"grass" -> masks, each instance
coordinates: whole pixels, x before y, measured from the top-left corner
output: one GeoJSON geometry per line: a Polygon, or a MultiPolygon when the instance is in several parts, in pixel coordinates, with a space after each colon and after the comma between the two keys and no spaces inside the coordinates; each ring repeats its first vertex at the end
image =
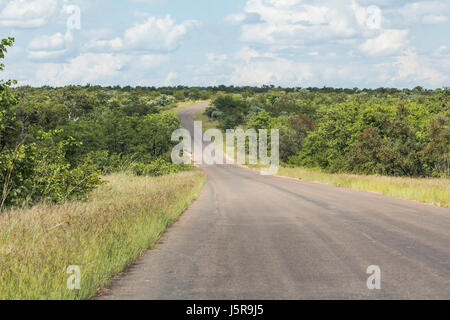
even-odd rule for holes
{"type": "MultiPolygon", "coordinates": [[[[331,174],[323,172],[317,169],[295,168],[289,168],[281,167],[278,173],[279,176],[285,176],[307,181],[326,183],[331,185],[365,191],[373,192],[409,200],[414,200],[443,207],[450,208],[450,179],[397,177],[366,175],[344,174],[331,174]]],[[[254,168],[259,166],[250,166],[254,168]]]]}
{"type": "Polygon", "coordinates": [[[62,205],[39,205],[29,209],[16,209],[4,212],[0,216],[0,299],[85,299],[91,297],[115,275],[132,263],[149,248],[153,247],[167,227],[171,225],[198,195],[204,183],[204,175],[199,169],[163,177],[138,177],[127,174],[116,174],[106,177],[108,183],[101,186],[93,192],[88,202],[68,202],[62,205]],[[65,272],[70,265],[78,265],[81,269],[81,290],[68,290],[66,285],[69,275],[65,272]]]}
{"type": "Polygon", "coordinates": [[[202,121],[203,125],[203,130],[204,132],[210,129],[214,129],[218,127],[219,123],[218,121],[214,120],[213,120],[206,115],[204,113],[205,109],[201,109],[196,112],[193,117],[194,121],[202,121]]]}
{"type": "Polygon", "coordinates": [[[181,102],[177,103],[177,107],[163,111],[164,112],[170,112],[177,113],[188,108],[201,104],[209,102],[211,100],[202,100],[194,101],[188,100],[190,101],[181,102]]]}

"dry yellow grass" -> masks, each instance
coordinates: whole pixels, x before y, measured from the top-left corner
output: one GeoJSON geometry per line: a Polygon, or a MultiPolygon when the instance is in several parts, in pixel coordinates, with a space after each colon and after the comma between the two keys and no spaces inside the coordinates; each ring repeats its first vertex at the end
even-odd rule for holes
{"type": "MultiPolygon", "coordinates": [[[[415,178],[403,177],[375,176],[375,175],[333,174],[325,173],[317,170],[302,168],[287,168],[281,167],[277,175],[297,178],[301,180],[324,183],[340,187],[350,188],[363,191],[374,192],[409,200],[414,200],[443,207],[450,208],[450,179],[415,178]]],[[[259,166],[250,166],[255,168],[259,166]]]]}
{"type": "Polygon", "coordinates": [[[108,183],[95,190],[87,202],[69,202],[59,206],[53,205],[39,205],[29,209],[15,209],[0,214],[0,299],[84,299],[92,296],[116,274],[138,258],[145,250],[152,247],[169,225],[173,223],[199,193],[204,182],[204,174],[198,169],[173,175],[155,178],[149,177],[137,177],[126,174],[116,174],[106,177],[108,183]],[[69,276],[66,271],[69,265],[78,265],[81,269],[81,290],[68,290],[66,284],[69,276]]]}

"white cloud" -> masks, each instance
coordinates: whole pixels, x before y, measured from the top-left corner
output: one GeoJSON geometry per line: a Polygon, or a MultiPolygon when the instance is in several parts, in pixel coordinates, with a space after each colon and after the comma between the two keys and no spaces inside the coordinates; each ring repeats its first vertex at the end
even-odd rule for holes
{"type": "MultiPolygon", "coordinates": [[[[84,84],[88,83],[109,84],[114,84],[118,83],[118,79],[125,79],[130,84],[155,85],[158,79],[148,77],[148,70],[157,70],[169,61],[167,55],[159,54],[149,54],[139,55],[123,54],[101,53],[84,53],[63,63],[40,63],[35,74],[36,85],[42,85],[46,84],[56,86],[62,86],[68,84],[84,84]]],[[[164,81],[165,73],[163,79],[159,78],[160,81],[164,81]]],[[[175,77],[172,73],[171,80],[175,77]]],[[[38,55],[38,51],[32,53],[38,55]]],[[[47,50],[44,54],[50,54],[47,50]]]]}
{"type": "Polygon", "coordinates": [[[247,63],[251,60],[255,58],[275,58],[275,55],[272,53],[265,53],[261,54],[261,53],[247,46],[245,47],[244,47],[234,55],[237,60],[242,60],[246,62],[247,63]]]}
{"type": "Polygon", "coordinates": [[[299,85],[306,82],[314,81],[314,74],[311,65],[304,63],[299,63],[283,58],[277,58],[266,61],[255,61],[241,65],[240,64],[236,65],[230,79],[230,83],[241,85],[256,85],[271,84],[275,83],[283,85],[299,85]]]}
{"type": "Polygon", "coordinates": [[[434,68],[426,57],[420,55],[409,49],[403,56],[397,57],[394,67],[398,69],[392,80],[393,82],[400,81],[406,82],[415,85],[424,84],[434,86],[443,86],[448,79],[444,74],[434,68]]]}
{"type": "Polygon", "coordinates": [[[155,68],[156,67],[160,66],[168,61],[168,59],[167,55],[159,54],[146,54],[144,55],[140,55],[137,59],[137,64],[138,68],[146,70],[155,68]]]}
{"type": "Polygon", "coordinates": [[[433,55],[439,57],[446,56],[450,56],[450,47],[449,49],[446,45],[442,45],[436,50],[435,51],[433,55]]]}
{"type": "Polygon", "coordinates": [[[123,41],[122,38],[117,37],[110,40],[92,40],[87,43],[84,47],[84,49],[88,51],[92,50],[109,51],[117,51],[124,50],[125,46],[123,41]]]}
{"type": "Polygon", "coordinates": [[[177,6],[170,6],[173,15],[156,16],[150,5],[157,3],[162,7],[171,0],[130,0],[123,12],[103,10],[104,2],[83,0],[75,1],[82,10],[83,30],[65,35],[67,14],[63,9],[64,0],[0,0],[0,27],[6,36],[13,35],[17,40],[6,59],[8,76],[24,83],[61,85],[70,83],[127,84],[157,85],[172,84],[264,84],[314,86],[434,86],[449,85],[450,63],[450,44],[445,36],[450,18],[450,1],[428,0],[397,1],[381,0],[244,0],[242,10],[236,12],[228,11],[231,6],[221,6],[205,20],[206,27],[193,31],[200,22],[174,17],[183,16],[192,11],[192,3],[180,0],[177,6]],[[22,28],[46,26],[41,32],[22,28]],[[90,19],[99,11],[104,19],[90,19]],[[181,45],[193,39],[190,47],[181,45]],[[124,27],[123,21],[130,21],[124,27]]]}
{"type": "Polygon", "coordinates": [[[49,36],[47,35],[43,35],[33,38],[28,47],[29,51],[28,57],[33,60],[48,59],[52,59],[57,58],[63,56],[66,52],[66,47],[67,43],[73,41],[73,35],[69,32],[63,35],[62,33],[58,32],[54,34],[49,36]]]}
{"type": "Polygon", "coordinates": [[[298,41],[302,42],[308,39],[312,35],[308,35],[308,31],[315,32],[314,37],[326,37],[331,33],[338,32],[342,35],[346,35],[353,32],[344,19],[336,19],[335,11],[325,6],[321,6],[304,4],[299,0],[283,0],[279,1],[269,0],[248,0],[244,10],[246,14],[254,14],[259,16],[261,23],[253,23],[243,24],[241,37],[242,41],[264,43],[269,44],[274,43],[298,41]]]}
{"type": "Polygon", "coordinates": [[[229,23],[234,24],[239,24],[245,21],[246,19],[246,15],[243,13],[238,13],[236,14],[230,14],[226,16],[224,20],[229,23]]]}
{"type": "Polygon", "coordinates": [[[227,55],[223,54],[221,54],[207,53],[206,56],[208,61],[213,64],[218,65],[220,65],[224,63],[227,59],[228,58],[227,55]]]}
{"type": "Polygon", "coordinates": [[[374,38],[366,40],[363,44],[359,47],[361,51],[368,55],[375,56],[391,55],[397,53],[401,50],[405,48],[409,42],[408,42],[407,38],[408,34],[408,30],[400,30],[388,29],[383,31],[380,35],[374,38]]]}
{"type": "Polygon", "coordinates": [[[434,24],[447,22],[450,14],[450,3],[443,1],[423,1],[419,2],[415,2],[407,4],[399,10],[400,14],[403,16],[405,20],[411,23],[415,23],[434,24]]]}
{"type": "Polygon", "coordinates": [[[435,24],[447,22],[450,19],[446,16],[442,15],[427,15],[422,18],[422,22],[425,24],[435,24]]]}
{"type": "Polygon", "coordinates": [[[58,58],[62,56],[66,53],[66,50],[53,50],[49,51],[45,50],[38,50],[36,51],[31,51],[28,53],[28,57],[32,60],[45,60],[58,58]]]}
{"type": "Polygon", "coordinates": [[[176,79],[178,75],[176,72],[169,72],[166,77],[164,81],[164,84],[167,86],[171,86],[174,79],[176,79]]]}
{"type": "Polygon", "coordinates": [[[46,35],[37,36],[30,42],[29,49],[32,50],[51,50],[64,49],[66,42],[69,42],[73,40],[71,33],[67,33],[63,35],[62,33],[58,32],[50,36],[46,35]]]}
{"type": "Polygon", "coordinates": [[[242,60],[248,63],[252,58],[256,58],[260,56],[259,52],[246,46],[247,47],[242,48],[238,53],[237,51],[236,56],[235,54],[236,59],[242,60]]]}
{"type": "Polygon", "coordinates": [[[124,38],[126,43],[134,48],[146,50],[165,50],[169,51],[174,49],[178,46],[180,38],[187,34],[188,30],[197,24],[197,22],[193,20],[186,20],[177,25],[175,22],[168,14],[164,19],[160,19],[153,17],[148,18],[146,22],[142,24],[137,24],[133,27],[127,30],[124,38]]]}
{"type": "Polygon", "coordinates": [[[182,38],[188,33],[188,31],[199,24],[196,20],[185,20],[178,24],[172,19],[170,15],[166,15],[163,19],[152,17],[147,18],[144,23],[139,23],[126,30],[123,37],[118,37],[111,40],[95,40],[88,43],[84,48],[88,50],[93,49],[98,49],[118,51],[172,51],[178,47],[182,38]]]}
{"type": "Polygon", "coordinates": [[[0,13],[0,26],[5,27],[13,27],[26,28],[41,27],[47,24],[48,20],[54,13],[57,8],[58,2],[57,0],[8,0],[0,13]]]}
{"type": "Polygon", "coordinates": [[[83,54],[71,59],[66,63],[48,63],[40,64],[37,70],[35,77],[40,84],[44,84],[56,86],[62,86],[68,83],[75,84],[99,83],[119,76],[122,69],[131,59],[131,57],[126,55],[98,54],[89,53],[87,54],[83,54]]]}
{"type": "Polygon", "coordinates": [[[241,25],[242,31],[241,40],[247,42],[254,42],[269,45],[279,45],[295,47],[296,45],[328,39],[344,39],[360,35],[373,34],[374,30],[381,30],[383,18],[381,10],[376,6],[362,7],[354,0],[346,0],[342,2],[332,1],[324,1],[318,2],[299,0],[247,0],[246,5],[243,12],[226,16],[226,21],[241,25]],[[251,15],[258,17],[258,21],[248,21],[251,15]]]}

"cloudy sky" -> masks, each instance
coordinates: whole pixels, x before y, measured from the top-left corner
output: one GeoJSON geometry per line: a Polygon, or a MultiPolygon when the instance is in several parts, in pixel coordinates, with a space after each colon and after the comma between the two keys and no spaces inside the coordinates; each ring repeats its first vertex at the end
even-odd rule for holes
{"type": "Polygon", "coordinates": [[[14,36],[17,42],[6,57],[6,69],[0,77],[18,79],[20,84],[61,86],[66,84],[135,85],[257,85],[270,84],[286,86],[383,87],[413,87],[419,85],[431,88],[450,86],[450,0],[431,1],[371,0],[127,0],[0,0],[0,37],[14,36]]]}

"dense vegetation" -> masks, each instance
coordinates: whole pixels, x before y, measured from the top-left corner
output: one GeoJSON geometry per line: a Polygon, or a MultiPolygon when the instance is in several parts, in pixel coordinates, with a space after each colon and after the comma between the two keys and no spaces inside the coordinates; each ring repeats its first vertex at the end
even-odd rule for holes
{"type": "MultiPolygon", "coordinates": [[[[44,201],[59,203],[72,199],[82,199],[101,183],[100,174],[127,170],[139,175],[160,175],[182,171],[187,167],[174,165],[170,162],[171,134],[181,124],[175,113],[163,112],[175,108],[178,103],[186,100],[213,99],[213,106],[206,110],[206,115],[219,122],[221,129],[238,127],[280,129],[280,155],[285,166],[303,166],[322,169],[329,172],[337,172],[401,176],[450,177],[450,88],[427,90],[420,87],[402,90],[389,88],[369,89],[297,88],[216,86],[212,87],[133,87],[67,86],[62,88],[44,87],[13,87],[15,81],[0,81],[0,211],[8,206],[29,205],[44,201]]],[[[7,49],[15,39],[9,38],[0,42],[0,59],[4,58],[7,49]]]]}
{"type": "MultiPolygon", "coordinates": [[[[143,89],[86,87],[70,86],[62,88],[45,87],[41,88],[22,87],[12,88],[14,81],[2,81],[0,87],[0,210],[8,206],[30,205],[40,202],[50,202],[61,203],[67,200],[82,199],[101,183],[100,174],[128,170],[138,175],[150,175],[155,176],[182,171],[187,167],[174,165],[170,161],[170,152],[172,148],[171,133],[181,125],[178,117],[173,113],[161,112],[176,106],[176,95],[181,100],[185,99],[184,92],[175,91],[171,96],[164,90],[157,91],[152,88],[143,89]]],[[[2,40],[0,48],[0,59],[4,58],[7,47],[13,45],[13,38],[2,40]]],[[[194,90],[186,96],[201,96],[201,91],[194,90]]]]}
{"type": "Polygon", "coordinates": [[[261,129],[280,129],[280,151],[281,159],[286,166],[302,166],[321,169],[332,172],[401,176],[450,177],[450,88],[428,90],[418,87],[412,90],[387,89],[383,88],[372,90],[315,88],[291,90],[274,88],[262,93],[220,94],[205,112],[207,116],[218,121],[222,130],[238,127],[261,129]]]}

